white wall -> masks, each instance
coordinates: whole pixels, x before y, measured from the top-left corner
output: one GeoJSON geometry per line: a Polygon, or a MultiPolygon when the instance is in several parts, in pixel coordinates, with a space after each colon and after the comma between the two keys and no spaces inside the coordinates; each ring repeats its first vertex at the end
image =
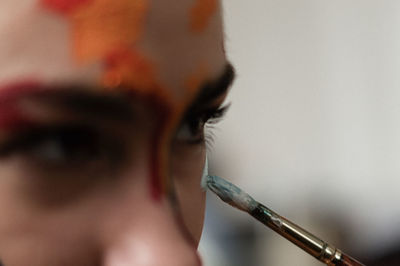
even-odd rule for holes
{"type": "Polygon", "coordinates": [[[220,125],[211,158],[216,173],[239,184],[265,204],[304,225],[319,228],[322,235],[328,230],[323,224],[311,220],[309,213],[335,219],[336,215],[340,215],[340,221],[347,223],[352,232],[349,241],[353,248],[362,252],[384,248],[400,237],[400,16],[400,0],[338,0],[334,1],[312,0],[224,0],[227,35],[227,53],[237,70],[238,76],[229,98],[233,105],[227,117],[220,125]]]}

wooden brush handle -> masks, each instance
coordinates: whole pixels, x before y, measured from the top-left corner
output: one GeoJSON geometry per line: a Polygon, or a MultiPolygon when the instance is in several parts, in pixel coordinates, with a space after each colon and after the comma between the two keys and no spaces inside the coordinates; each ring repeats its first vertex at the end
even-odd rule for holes
{"type": "Polygon", "coordinates": [[[258,204],[257,208],[250,212],[250,215],[273,230],[317,259],[327,265],[334,266],[356,266],[363,265],[341,251],[300,227],[261,204],[258,204]]]}

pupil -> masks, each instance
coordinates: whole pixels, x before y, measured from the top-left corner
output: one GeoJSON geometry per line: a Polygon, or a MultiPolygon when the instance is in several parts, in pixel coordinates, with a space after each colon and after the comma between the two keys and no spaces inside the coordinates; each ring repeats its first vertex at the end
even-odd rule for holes
{"type": "Polygon", "coordinates": [[[51,162],[73,162],[85,160],[91,160],[96,159],[99,155],[99,148],[97,144],[97,139],[95,135],[87,131],[79,130],[63,130],[65,131],[55,132],[43,135],[37,142],[33,142],[29,150],[33,156],[40,160],[51,162]]]}

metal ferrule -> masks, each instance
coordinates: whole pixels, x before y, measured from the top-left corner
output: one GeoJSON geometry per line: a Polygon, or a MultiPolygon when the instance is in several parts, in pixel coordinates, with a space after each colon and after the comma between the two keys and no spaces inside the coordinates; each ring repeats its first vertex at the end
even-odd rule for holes
{"type": "Polygon", "coordinates": [[[273,230],[299,247],[320,261],[325,263],[328,265],[338,265],[342,258],[342,252],[295,224],[274,212],[260,203],[255,210],[251,212],[252,216],[273,230]]]}

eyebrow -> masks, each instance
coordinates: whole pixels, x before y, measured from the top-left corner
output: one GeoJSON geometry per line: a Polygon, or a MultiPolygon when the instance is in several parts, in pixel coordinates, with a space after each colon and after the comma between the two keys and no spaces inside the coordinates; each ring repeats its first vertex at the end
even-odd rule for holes
{"type": "MultiPolygon", "coordinates": [[[[47,103],[58,108],[64,108],[68,112],[85,115],[87,117],[95,117],[103,119],[112,119],[118,121],[132,121],[135,116],[135,111],[132,102],[132,98],[124,94],[98,93],[94,93],[89,89],[78,85],[61,87],[54,89],[47,89],[39,85],[36,86],[29,84],[29,89],[24,89],[25,85],[21,84],[18,90],[10,89],[4,90],[0,89],[0,113],[6,114],[9,107],[13,108],[13,102],[25,98],[36,99],[41,102],[47,103]]],[[[200,110],[214,100],[226,93],[230,87],[235,77],[235,72],[233,66],[227,62],[221,75],[215,79],[204,83],[201,87],[197,96],[188,108],[190,110],[200,110]]],[[[0,114],[0,121],[2,117],[0,114]]]]}
{"type": "Polygon", "coordinates": [[[233,82],[235,78],[235,72],[234,68],[231,63],[227,62],[222,74],[217,79],[210,81],[206,82],[199,91],[198,95],[195,99],[192,105],[201,105],[209,102],[216,99],[221,96],[227,93],[233,82]]]}
{"type": "MultiPolygon", "coordinates": [[[[134,109],[129,98],[121,94],[101,93],[94,93],[87,89],[80,86],[68,87],[63,90],[55,90],[48,94],[48,101],[51,105],[60,106],[66,110],[73,113],[82,114],[89,117],[100,117],[104,119],[110,119],[120,121],[131,121],[134,117],[134,109]]],[[[47,95],[38,95],[41,101],[45,99],[47,95]]]]}

